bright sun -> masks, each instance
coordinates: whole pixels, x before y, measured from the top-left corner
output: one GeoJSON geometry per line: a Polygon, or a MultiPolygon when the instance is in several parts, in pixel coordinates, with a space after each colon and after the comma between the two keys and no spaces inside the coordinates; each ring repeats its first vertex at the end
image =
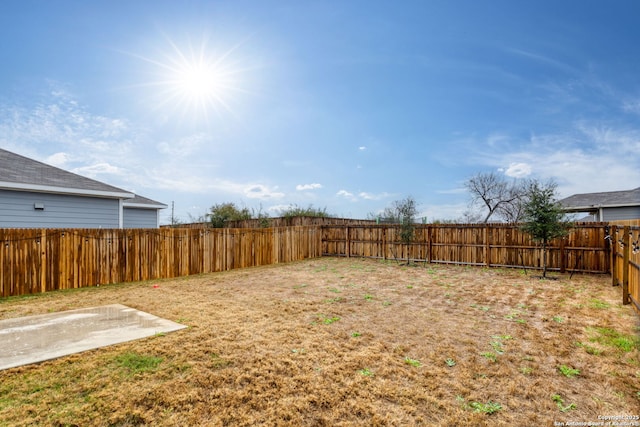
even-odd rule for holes
{"type": "Polygon", "coordinates": [[[160,59],[153,59],[137,55],[137,57],[154,66],[156,79],[152,79],[143,85],[154,87],[158,102],[155,107],[169,107],[176,113],[184,118],[197,119],[208,118],[212,112],[234,114],[230,104],[234,96],[243,91],[239,86],[239,76],[243,71],[239,66],[239,61],[232,61],[237,46],[223,53],[217,53],[207,46],[206,40],[202,41],[196,48],[189,42],[186,48],[181,48],[174,42],[167,39],[171,49],[160,53],[160,59]]]}
{"type": "Polygon", "coordinates": [[[188,96],[196,99],[201,98],[207,98],[215,95],[221,88],[219,87],[220,80],[215,69],[204,64],[190,64],[183,70],[181,70],[176,83],[179,90],[184,92],[188,96]]]}

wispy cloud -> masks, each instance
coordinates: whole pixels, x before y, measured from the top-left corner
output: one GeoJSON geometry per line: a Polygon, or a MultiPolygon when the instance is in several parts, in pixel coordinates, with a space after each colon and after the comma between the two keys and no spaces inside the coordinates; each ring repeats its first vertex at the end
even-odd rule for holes
{"type": "Polygon", "coordinates": [[[273,188],[269,188],[268,186],[260,184],[256,184],[248,187],[244,189],[244,194],[247,198],[254,199],[266,200],[273,199],[282,199],[285,195],[284,193],[277,191],[277,187],[273,188]]]}
{"type": "Polygon", "coordinates": [[[322,188],[322,185],[318,183],[314,183],[310,184],[302,184],[296,185],[296,190],[298,191],[302,191],[318,189],[322,188]]]}
{"type": "Polygon", "coordinates": [[[382,200],[391,196],[389,193],[385,192],[377,194],[366,192],[361,192],[357,195],[361,198],[365,200],[382,200]]]}
{"type": "Polygon", "coordinates": [[[522,162],[516,163],[511,163],[508,168],[504,171],[505,175],[510,177],[517,178],[521,178],[531,175],[532,169],[530,165],[526,163],[522,162]]]}
{"type": "Polygon", "coordinates": [[[554,179],[559,185],[558,189],[562,196],[568,196],[575,193],[622,190],[635,187],[640,180],[640,131],[633,129],[625,129],[593,125],[582,121],[575,123],[563,133],[534,135],[528,140],[514,144],[507,150],[495,150],[487,145],[474,157],[480,169],[488,167],[504,171],[507,176],[516,177],[530,176],[545,180],[554,179]]]}

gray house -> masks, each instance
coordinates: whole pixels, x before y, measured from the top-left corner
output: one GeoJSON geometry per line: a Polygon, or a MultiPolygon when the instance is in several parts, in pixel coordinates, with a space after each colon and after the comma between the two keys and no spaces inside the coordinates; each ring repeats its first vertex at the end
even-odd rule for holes
{"type": "Polygon", "coordinates": [[[631,190],[594,193],[577,194],[561,200],[559,202],[567,213],[584,213],[589,215],[591,221],[612,221],[619,220],[640,219],[640,187],[631,190]]]}
{"type": "Polygon", "coordinates": [[[0,148],[0,228],[157,228],[159,224],[159,211],[167,205],[142,197],[130,192],[25,157],[0,148]]]}

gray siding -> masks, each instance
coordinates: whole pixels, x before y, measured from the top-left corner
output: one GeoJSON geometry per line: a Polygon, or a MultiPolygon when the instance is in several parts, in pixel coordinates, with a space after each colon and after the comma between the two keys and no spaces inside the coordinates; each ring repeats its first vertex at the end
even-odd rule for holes
{"type": "Polygon", "coordinates": [[[124,228],[158,228],[158,214],[156,209],[129,208],[125,207],[123,212],[124,224],[124,228]]]}
{"type": "Polygon", "coordinates": [[[635,206],[631,207],[607,208],[603,208],[603,221],[625,220],[634,219],[640,219],[640,206],[635,206]]]}
{"type": "Polygon", "coordinates": [[[16,191],[0,190],[0,228],[119,228],[119,200],[103,198],[16,191]],[[33,207],[36,203],[45,205],[43,210],[38,210],[33,207]]]}

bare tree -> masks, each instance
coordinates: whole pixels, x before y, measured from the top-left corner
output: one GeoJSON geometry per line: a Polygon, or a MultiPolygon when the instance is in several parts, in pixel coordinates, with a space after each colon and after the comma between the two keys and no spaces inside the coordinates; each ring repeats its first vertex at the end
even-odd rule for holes
{"type": "Polygon", "coordinates": [[[487,173],[478,173],[463,184],[471,195],[473,205],[480,204],[488,210],[488,211],[482,222],[486,223],[494,214],[508,222],[517,222],[522,218],[523,208],[523,204],[527,191],[528,184],[526,180],[509,182],[504,177],[493,172],[487,173]]]}

